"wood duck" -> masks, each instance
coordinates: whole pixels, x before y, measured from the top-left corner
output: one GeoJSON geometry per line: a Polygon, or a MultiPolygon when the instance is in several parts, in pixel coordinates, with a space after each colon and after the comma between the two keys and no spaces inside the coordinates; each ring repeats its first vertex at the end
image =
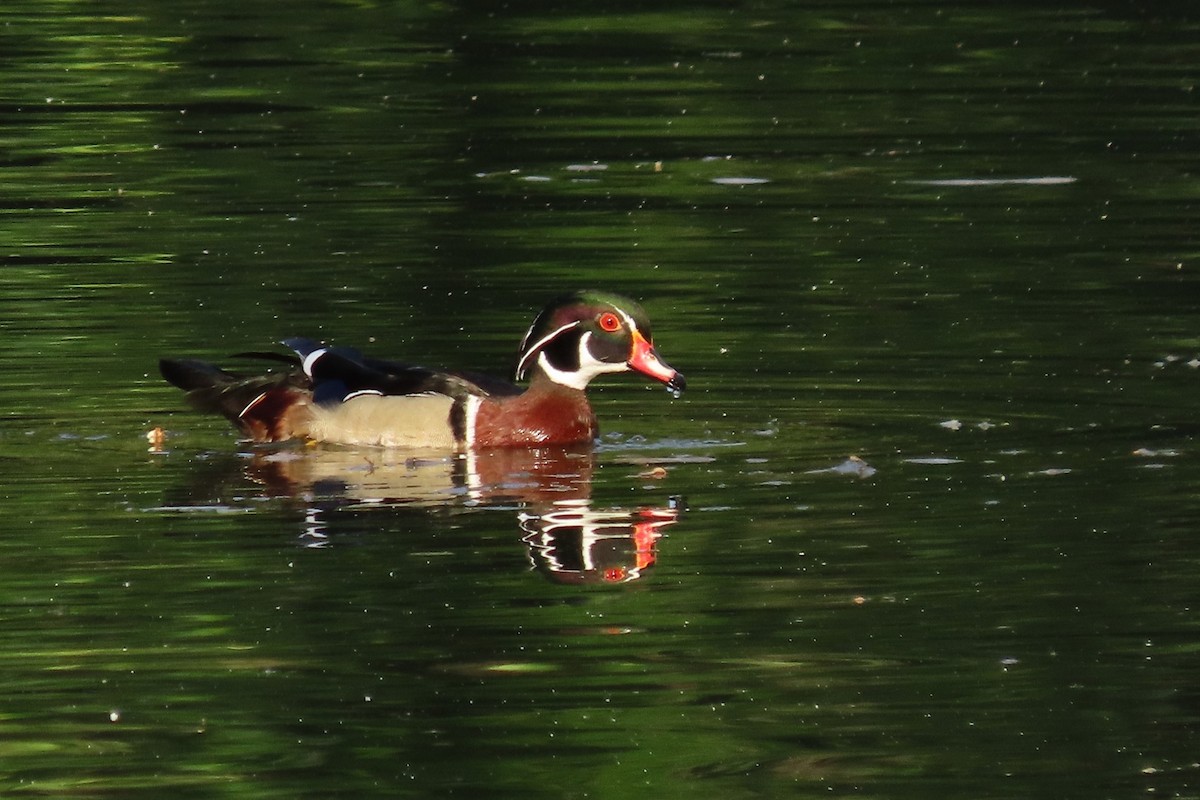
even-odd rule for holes
{"type": "Polygon", "coordinates": [[[255,442],[275,442],[293,439],[356,445],[466,449],[592,442],[599,430],[584,389],[598,375],[633,370],[664,384],[676,397],[686,387],[684,376],[663,362],[655,351],[647,315],[637,303],[615,294],[584,290],[554,300],[538,315],[520,343],[515,372],[516,381],[528,377],[528,388],[523,389],[500,379],[463,371],[445,371],[365,357],[353,349],[324,346],[302,337],[282,342],[296,354],[246,353],[239,355],[285,361],[292,369],[253,377],[239,376],[198,360],[162,358],[159,369],[166,380],[187,392],[189,400],[199,409],[221,413],[255,442]]]}

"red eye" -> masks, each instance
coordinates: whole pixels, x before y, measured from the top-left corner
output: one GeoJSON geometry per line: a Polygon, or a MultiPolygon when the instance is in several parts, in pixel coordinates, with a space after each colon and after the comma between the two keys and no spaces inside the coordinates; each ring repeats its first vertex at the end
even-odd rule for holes
{"type": "Polygon", "coordinates": [[[598,319],[598,324],[603,331],[610,332],[616,332],[621,326],[620,318],[615,314],[611,312],[603,312],[598,319]]]}

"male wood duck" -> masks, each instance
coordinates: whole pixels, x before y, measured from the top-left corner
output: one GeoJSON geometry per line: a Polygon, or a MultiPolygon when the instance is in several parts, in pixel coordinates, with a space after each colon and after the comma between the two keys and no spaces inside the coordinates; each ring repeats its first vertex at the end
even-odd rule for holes
{"type": "Polygon", "coordinates": [[[288,362],[291,370],[254,377],[238,376],[203,362],[187,359],[161,359],[160,370],[166,380],[187,392],[189,400],[200,409],[221,413],[256,443],[295,439],[342,444],[457,449],[565,444],[594,441],[599,429],[584,390],[591,380],[602,374],[634,370],[662,383],[677,396],[686,387],[684,376],[663,362],[655,351],[647,315],[637,303],[621,296],[597,291],[583,291],[557,298],[538,315],[520,343],[514,378],[529,378],[525,390],[503,380],[463,371],[445,371],[365,357],[350,348],[328,347],[303,338],[284,340],[295,356],[267,353],[241,354],[288,362]]]}

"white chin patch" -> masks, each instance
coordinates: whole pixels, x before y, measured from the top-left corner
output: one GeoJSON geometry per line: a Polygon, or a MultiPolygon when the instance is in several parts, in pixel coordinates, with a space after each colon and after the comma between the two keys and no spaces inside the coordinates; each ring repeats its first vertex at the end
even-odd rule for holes
{"type": "Polygon", "coordinates": [[[583,391],[592,379],[601,374],[627,371],[630,367],[624,362],[614,363],[599,361],[592,356],[587,346],[592,333],[588,332],[579,338],[579,369],[575,371],[564,371],[554,368],[547,359],[544,353],[539,354],[539,364],[543,371],[556,383],[583,391]]]}

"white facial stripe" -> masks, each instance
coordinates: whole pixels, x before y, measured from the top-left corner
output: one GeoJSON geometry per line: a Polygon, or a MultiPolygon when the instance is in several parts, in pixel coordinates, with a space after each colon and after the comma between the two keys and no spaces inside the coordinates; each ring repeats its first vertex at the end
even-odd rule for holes
{"type": "Polygon", "coordinates": [[[543,353],[539,354],[538,363],[551,380],[559,384],[583,391],[590,381],[600,374],[626,371],[630,368],[625,362],[611,363],[598,360],[592,356],[587,346],[592,334],[587,332],[580,338],[578,355],[579,369],[573,372],[559,370],[553,367],[543,353]]]}
{"type": "Polygon", "coordinates": [[[305,374],[312,378],[312,370],[314,363],[326,353],[326,348],[320,348],[309,353],[304,359],[302,363],[302,368],[305,374]]]}
{"type": "Polygon", "coordinates": [[[580,324],[579,320],[565,324],[562,326],[538,340],[534,345],[525,349],[525,354],[517,365],[516,374],[518,378],[523,376],[527,368],[526,362],[530,357],[536,353],[540,356],[542,348],[550,341],[563,332],[580,324]]]}

